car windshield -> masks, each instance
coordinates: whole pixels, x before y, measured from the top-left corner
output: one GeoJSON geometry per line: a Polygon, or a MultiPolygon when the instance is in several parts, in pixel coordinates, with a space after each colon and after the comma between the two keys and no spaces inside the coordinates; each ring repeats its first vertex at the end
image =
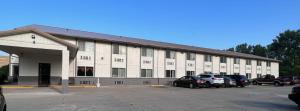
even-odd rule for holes
{"type": "Polygon", "coordinates": [[[199,75],[198,78],[200,76],[200,78],[207,78],[211,77],[211,75],[199,75]]]}
{"type": "Polygon", "coordinates": [[[201,79],[201,78],[197,76],[193,76],[191,77],[197,80],[201,79]]]}
{"type": "Polygon", "coordinates": [[[214,77],[220,78],[224,77],[221,75],[214,75],[214,77]]]}

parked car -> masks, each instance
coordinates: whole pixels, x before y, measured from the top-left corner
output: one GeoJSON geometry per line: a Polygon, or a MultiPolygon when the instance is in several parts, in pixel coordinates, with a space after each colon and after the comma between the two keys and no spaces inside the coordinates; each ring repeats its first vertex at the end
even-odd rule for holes
{"type": "Polygon", "coordinates": [[[291,94],[288,95],[288,98],[293,101],[300,107],[300,86],[295,86],[297,87],[293,87],[292,90],[291,94]]]}
{"type": "Polygon", "coordinates": [[[0,110],[2,111],[6,111],[6,102],[5,98],[3,94],[2,87],[0,87],[0,103],[1,101],[0,106],[0,110]]]}
{"type": "Polygon", "coordinates": [[[274,84],[276,86],[290,85],[292,81],[290,78],[286,77],[281,77],[275,78],[275,76],[271,75],[265,75],[260,78],[253,79],[252,84],[253,82],[253,86],[254,85],[270,84],[274,84]]]}
{"type": "Polygon", "coordinates": [[[216,87],[217,88],[225,86],[224,85],[224,79],[221,75],[207,74],[201,74],[197,76],[205,80],[206,80],[206,85],[207,83],[208,87],[216,87]]]}
{"type": "Polygon", "coordinates": [[[183,87],[196,88],[203,87],[207,87],[206,81],[205,80],[200,78],[196,76],[184,76],[174,81],[173,82],[173,86],[178,87],[183,87]]]}
{"type": "Polygon", "coordinates": [[[300,84],[300,76],[293,76],[293,82],[292,80],[293,84],[300,84]]]}
{"type": "Polygon", "coordinates": [[[223,76],[224,80],[224,87],[236,87],[237,85],[235,80],[229,77],[225,76],[223,76]]]}
{"type": "Polygon", "coordinates": [[[235,80],[236,84],[236,86],[240,87],[244,87],[249,85],[250,83],[250,82],[247,78],[246,76],[242,75],[226,75],[224,76],[229,77],[234,80],[235,80]]]}

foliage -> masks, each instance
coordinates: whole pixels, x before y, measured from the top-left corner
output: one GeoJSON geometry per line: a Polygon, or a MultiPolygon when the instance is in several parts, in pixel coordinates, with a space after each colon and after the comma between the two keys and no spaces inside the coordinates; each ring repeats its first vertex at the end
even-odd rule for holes
{"type": "Polygon", "coordinates": [[[7,64],[6,66],[2,66],[0,69],[0,83],[2,83],[6,80],[7,80],[9,73],[9,67],[7,64]]]}
{"type": "Polygon", "coordinates": [[[266,57],[277,59],[281,61],[280,64],[280,74],[283,75],[299,75],[300,73],[300,30],[288,30],[282,33],[281,33],[274,39],[272,43],[266,46],[263,46],[259,44],[255,45],[249,45],[245,43],[238,45],[234,48],[226,49],[229,51],[233,51],[250,54],[266,57]]]}

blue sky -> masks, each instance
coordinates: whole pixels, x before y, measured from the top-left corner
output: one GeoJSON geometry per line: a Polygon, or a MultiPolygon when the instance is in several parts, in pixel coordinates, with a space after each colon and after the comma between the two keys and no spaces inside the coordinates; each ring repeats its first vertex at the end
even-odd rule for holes
{"type": "Polygon", "coordinates": [[[271,43],[278,33],[288,29],[300,29],[300,17],[299,10],[300,0],[83,0],[30,0],[1,0],[0,13],[0,30],[6,30],[21,26],[32,24],[37,24],[63,27],[110,34],[155,40],[183,44],[210,48],[223,49],[229,48],[241,43],[258,44],[265,45],[271,43]]]}

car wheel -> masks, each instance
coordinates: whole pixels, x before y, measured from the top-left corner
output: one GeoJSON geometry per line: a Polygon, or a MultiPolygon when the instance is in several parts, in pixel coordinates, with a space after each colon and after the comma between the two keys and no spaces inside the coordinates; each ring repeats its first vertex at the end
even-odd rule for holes
{"type": "Polygon", "coordinates": [[[192,83],[188,86],[192,89],[194,88],[194,85],[192,83]]]}
{"type": "Polygon", "coordinates": [[[295,103],[299,106],[297,107],[300,107],[300,99],[297,100],[299,101],[295,103]]]}
{"type": "Polygon", "coordinates": [[[212,85],[208,82],[205,83],[207,88],[210,88],[211,86],[212,85]]]}
{"type": "Polygon", "coordinates": [[[174,87],[178,87],[177,83],[176,82],[172,85],[174,85],[174,87]]]}
{"type": "Polygon", "coordinates": [[[245,87],[245,85],[241,84],[240,86],[241,88],[245,87]]]}
{"type": "Polygon", "coordinates": [[[253,84],[254,85],[258,85],[258,82],[257,81],[253,81],[252,85],[253,84]]]}
{"type": "Polygon", "coordinates": [[[280,83],[279,82],[275,82],[274,85],[276,86],[280,86],[280,83]]]}

